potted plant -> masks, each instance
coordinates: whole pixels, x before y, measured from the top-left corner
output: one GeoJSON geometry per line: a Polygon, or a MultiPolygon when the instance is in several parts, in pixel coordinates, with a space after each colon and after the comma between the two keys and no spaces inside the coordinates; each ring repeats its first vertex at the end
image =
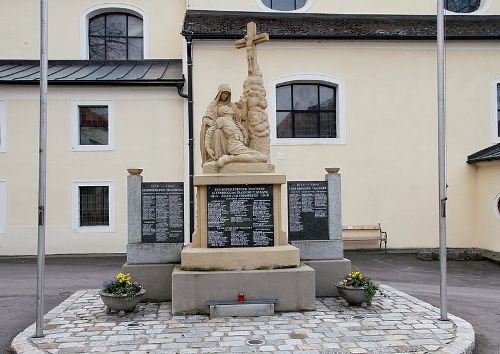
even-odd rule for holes
{"type": "Polygon", "coordinates": [[[378,289],[377,285],[367,278],[359,271],[354,271],[345,276],[341,281],[335,284],[340,295],[344,299],[351,305],[355,305],[356,306],[361,305],[364,303],[369,306],[371,305],[371,301],[378,289]]]}
{"type": "Polygon", "coordinates": [[[106,312],[109,313],[112,311],[118,311],[120,316],[124,316],[126,311],[132,311],[143,298],[146,291],[142,286],[137,283],[132,283],[130,274],[118,273],[115,280],[105,282],[103,288],[99,293],[103,302],[106,307],[106,312]]]}

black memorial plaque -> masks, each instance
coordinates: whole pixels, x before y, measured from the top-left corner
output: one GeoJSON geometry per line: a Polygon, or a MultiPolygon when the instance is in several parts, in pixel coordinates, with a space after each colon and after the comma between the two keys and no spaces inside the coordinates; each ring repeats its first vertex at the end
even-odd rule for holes
{"type": "Polygon", "coordinates": [[[287,183],[288,193],[288,237],[290,241],[313,240],[329,240],[328,221],[328,187],[326,181],[304,181],[296,182],[290,181],[287,183]]]}
{"type": "Polygon", "coordinates": [[[156,183],[142,183],[142,243],[180,243],[184,242],[184,191],[182,182],[166,182],[156,183]]]}
{"type": "Polygon", "coordinates": [[[265,247],[274,245],[273,189],[272,185],[230,185],[226,186],[208,186],[208,248],[245,247],[265,247]]]}

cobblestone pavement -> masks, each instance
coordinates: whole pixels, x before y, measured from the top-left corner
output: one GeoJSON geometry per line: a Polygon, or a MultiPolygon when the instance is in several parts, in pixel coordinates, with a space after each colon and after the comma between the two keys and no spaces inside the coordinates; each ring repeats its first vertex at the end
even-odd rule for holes
{"type": "Polygon", "coordinates": [[[219,318],[211,319],[207,316],[172,316],[170,303],[145,303],[138,306],[137,311],[122,317],[106,314],[97,290],[86,290],[75,293],[45,316],[45,338],[33,338],[34,324],[13,339],[12,348],[18,353],[85,353],[98,352],[143,353],[219,353],[223,352],[328,353],[471,353],[474,346],[474,331],[469,323],[450,314],[450,321],[439,321],[439,310],[424,302],[387,286],[381,286],[381,291],[376,295],[370,308],[350,307],[341,298],[317,298],[316,311],[280,313],[270,316],[243,318],[219,318]],[[251,340],[261,340],[260,344],[252,344],[251,340]]]}

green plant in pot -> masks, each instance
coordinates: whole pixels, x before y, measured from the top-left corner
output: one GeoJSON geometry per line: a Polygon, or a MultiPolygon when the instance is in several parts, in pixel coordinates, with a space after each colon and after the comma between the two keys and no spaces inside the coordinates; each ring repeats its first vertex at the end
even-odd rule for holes
{"type": "Polygon", "coordinates": [[[340,296],[344,299],[351,305],[359,306],[365,303],[370,307],[372,300],[378,289],[378,286],[370,280],[359,271],[355,271],[348,274],[339,282],[335,284],[340,296]]]}
{"type": "Polygon", "coordinates": [[[99,293],[104,304],[105,304],[107,313],[111,313],[111,311],[118,311],[120,316],[124,316],[126,311],[132,311],[143,298],[146,291],[142,286],[137,283],[133,283],[130,274],[119,273],[114,280],[105,282],[103,288],[99,293]]]}

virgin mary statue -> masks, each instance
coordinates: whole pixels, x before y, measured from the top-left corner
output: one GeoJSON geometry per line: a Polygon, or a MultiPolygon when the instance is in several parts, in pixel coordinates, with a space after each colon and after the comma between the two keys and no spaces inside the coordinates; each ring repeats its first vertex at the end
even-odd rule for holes
{"type": "Polygon", "coordinates": [[[236,114],[237,119],[241,120],[240,116],[241,112],[233,102],[231,102],[231,90],[229,85],[225,84],[221,84],[218,88],[218,92],[214,99],[209,105],[203,116],[200,132],[200,145],[202,160],[202,165],[211,160],[215,159],[215,155],[219,155],[224,152],[216,151],[225,146],[224,142],[219,140],[224,136],[210,137],[207,138],[207,132],[213,125],[214,127],[216,121],[219,116],[219,108],[223,106],[229,106],[236,114]]]}

